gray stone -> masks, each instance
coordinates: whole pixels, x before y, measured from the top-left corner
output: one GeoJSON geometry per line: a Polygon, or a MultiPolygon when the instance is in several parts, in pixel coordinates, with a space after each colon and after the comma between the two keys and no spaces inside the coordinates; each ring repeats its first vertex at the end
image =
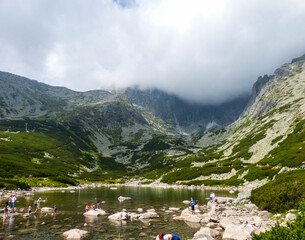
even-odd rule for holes
{"type": "Polygon", "coordinates": [[[245,192],[240,192],[238,195],[237,199],[235,201],[236,203],[240,203],[248,201],[251,195],[251,191],[243,191],[245,192]]]}
{"type": "Polygon", "coordinates": [[[201,227],[199,231],[195,233],[193,238],[192,239],[192,240],[196,240],[203,239],[212,240],[218,237],[221,234],[216,230],[214,230],[207,227],[201,227]]]}
{"type": "Polygon", "coordinates": [[[292,221],[296,219],[296,215],[292,213],[288,213],[285,218],[286,221],[292,221]]]}
{"type": "Polygon", "coordinates": [[[71,229],[71,230],[64,232],[63,235],[66,239],[71,239],[75,240],[77,239],[81,239],[87,236],[88,235],[88,231],[86,231],[78,229],[71,229]]]}

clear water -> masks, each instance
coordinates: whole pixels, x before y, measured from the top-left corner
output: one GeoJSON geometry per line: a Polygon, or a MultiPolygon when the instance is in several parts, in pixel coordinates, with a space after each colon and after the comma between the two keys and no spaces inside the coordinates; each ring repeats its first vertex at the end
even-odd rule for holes
{"type": "MultiPolygon", "coordinates": [[[[117,190],[112,190],[108,187],[95,188],[76,190],[73,194],[69,191],[50,191],[38,193],[30,197],[17,198],[16,208],[25,208],[26,212],[29,205],[33,205],[34,200],[40,197],[48,200],[42,203],[41,207],[50,207],[57,206],[58,211],[56,216],[43,214],[39,212],[29,218],[24,218],[20,216],[11,217],[0,223],[0,239],[8,237],[10,235],[14,235],[16,239],[63,239],[61,235],[64,231],[76,228],[86,230],[90,232],[88,239],[155,239],[156,235],[160,233],[171,233],[179,235],[182,240],[187,239],[191,239],[193,235],[201,226],[197,224],[188,224],[183,221],[173,220],[173,215],[180,215],[181,211],[189,206],[182,203],[183,200],[189,200],[191,196],[201,204],[205,204],[209,196],[210,191],[190,189],[170,189],[143,187],[118,187],[117,190]],[[154,208],[159,215],[159,218],[155,218],[148,222],[135,221],[119,222],[109,222],[108,215],[113,214],[122,210],[124,208],[129,212],[137,212],[137,208],[142,208],[145,210],[154,208]],[[101,201],[106,201],[102,205],[102,209],[106,211],[107,215],[96,218],[87,218],[83,216],[84,210],[86,204],[90,205],[95,202],[96,197],[101,201]],[[164,209],[168,210],[169,207],[180,207],[179,212],[166,213],[164,209]],[[132,199],[121,202],[117,201],[119,196],[131,197],[132,199]]],[[[228,191],[214,191],[217,196],[237,197],[235,195],[229,194],[228,191]]],[[[2,201],[0,206],[4,206],[4,201],[2,201]]],[[[31,210],[35,210],[34,206],[31,210]]]]}

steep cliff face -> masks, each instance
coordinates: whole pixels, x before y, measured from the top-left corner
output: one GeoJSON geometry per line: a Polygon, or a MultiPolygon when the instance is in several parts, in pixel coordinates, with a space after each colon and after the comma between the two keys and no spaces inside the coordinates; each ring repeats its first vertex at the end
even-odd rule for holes
{"type": "Polygon", "coordinates": [[[211,128],[215,130],[222,128],[237,120],[244,109],[249,99],[249,96],[245,95],[219,105],[203,105],[201,104],[188,102],[175,95],[172,95],[157,89],[143,90],[135,88],[128,88],[125,92],[125,94],[131,102],[140,106],[152,112],[156,116],[162,119],[172,126],[185,132],[192,134],[197,134],[201,132],[206,132],[211,128]]]}

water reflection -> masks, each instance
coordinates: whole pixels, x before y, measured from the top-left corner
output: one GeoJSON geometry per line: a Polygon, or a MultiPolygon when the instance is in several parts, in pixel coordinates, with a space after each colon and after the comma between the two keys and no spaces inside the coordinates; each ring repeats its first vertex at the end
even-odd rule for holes
{"type": "MultiPolygon", "coordinates": [[[[75,192],[65,191],[41,192],[26,198],[19,198],[16,204],[18,208],[24,208],[24,214],[27,210],[29,205],[33,204],[34,200],[40,197],[48,200],[41,203],[41,207],[52,207],[56,205],[58,210],[56,216],[53,214],[42,214],[41,211],[37,211],[36,215],[31,215],[28,219],[21,216],[12,216],[2,222],[3,233],[0,237],[7,236],[13,234],[18,239],[32,239],[33,237],[37,239],[63,239],[59,236],[65,231],[74,228],[90,231],[90,239],[115,239],[120,235],[121,239],[125,239],[132,238],[136,239],[139,234],[144,235],[143,239],[154,239],[158,232],[172,232],[177,234],[183,239],[190,239],[193,235],[200,227],[200,225],[187,223],[181,221],[173,220],[173,215],[180,215],[181,211],[190,205],[188,203],[191,197],[198,199],[201,205],[206,202],[210,192],[200,190],[140,187],[117,187],[117,189],[111,189],[107,187],[98,188],[75,190],[75,192]],[[145,213],[149,209],[154,209],[160,217],[149,220],[125,221],[109,221],[108,216],[117,212],[121,212],[123,208],[130,212],[139,213],[137,210],[142,208],[145,213]],[[101,208],[106,211],[108,215],[93,218],[83,216],[85,206],[94,203],[97,197],[101,202],[101,208]],[[118,196],[131,197],[131,199],[121,202],[118,201],[118,196]],[[179,208],[179,210],[171,209],[172,207],[179,208]],[[187,199],[187,204],[182,203],[187,199]]],[[[225,191],[215,191],[216,196],[235,196],[225,191]]]]}

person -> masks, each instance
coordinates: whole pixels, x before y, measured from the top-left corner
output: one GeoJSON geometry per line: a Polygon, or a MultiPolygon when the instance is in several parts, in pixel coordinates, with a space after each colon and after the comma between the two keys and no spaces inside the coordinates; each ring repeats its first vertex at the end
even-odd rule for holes
{"type": "Polygon", "coordinates": [[[215,197],[215,196],[214,192],[211,192],[210,195],[210,200],[212,200],[213,201],[215,197]]]}
{"type": "Polygon", "coordinates": [[[57,208],[55,204],[54,206],[54,210],[53,208],[54,214],[54,216],[56,216],[57,208]]]}
{"type": "Polygon", "coordinates": [[[12,201],[13,195],[10,195],[9,200],[9,205],[12,210],[12,201]]]}
{"type": "Polygon", "coordinates": [[[158,235],[156,239],[161,240],[180,240],[180,237],[176,235],[172,234],[164,234],[162,233],[158,235]]]}
{"type": "Polygon", "coordinates": [[[92,208],[90,209],[95,210],[95,206],[92,202],[91,207],[92,208]]]}
{"type": "Polygon", "coordinates": [[[195,203],[195,208],[198,209],[199,209],[199,201],[197,199],[195,203]]]}
{"type": "Polygon", "coordinates": [[[40,206],[42,198],[40,196],[39,199],[37,201],[37,209],[40,209],[40,206]]]}
{"type": "Polygon", "coordinates": [[[219,199],[215,198],[214,202],[216,206],[219,204],[218,201],[218,200],[219,199]]]}
{"type": "Polygon", "coordinates": [[[13,195],[12,200],[12,211],[14,212],[15,203],[17,199],[15,195],[13,195]]]}
{"type": "Polygon", "coordinates": [[[86,205],[85,210],[86,211],[88,211],[90,207],[88,206],[90,205],[86,205]]]}
{"type": "Polygon", "coordinates": [[[100,207],[100,203],[99,199],[96,198],[96,202],[98,210],[100,207]]]}
{"type": "Polygon", "coordinates": [[[194,202],[193,198],[191,198],[190,202],[192,213],[194,213],[195,207],[195,200],[194,202]]]}
{"type": "Polygon", "coordinates": [[[8,208],[9,204],[8,200],[5,204],[4,213],[4,218],[7,217],[8,217],[8,208]]]}
{"type": "Polygon", "coordinates": [[[32,212],[31,209],[31,205],[29,205],[28,209],[28,213],[30,216],[32,212]]]}

